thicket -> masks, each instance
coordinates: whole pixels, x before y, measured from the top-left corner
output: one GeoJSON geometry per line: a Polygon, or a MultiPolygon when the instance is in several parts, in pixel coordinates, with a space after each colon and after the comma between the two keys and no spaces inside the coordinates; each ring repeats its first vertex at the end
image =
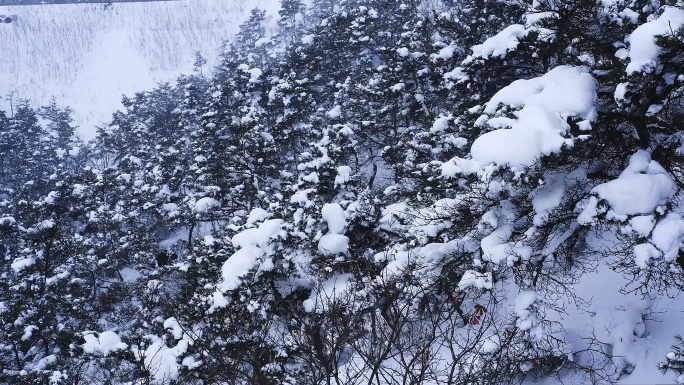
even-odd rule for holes
{"type": "MultiPolygon", "coordinates": [[[[115,113],[93,142],[83,143],[75,135],[69,110],[54,103],[38,109],[23,101],[0,117],[0,384],[502,384],[552,376],[564,382],[612,383],[635,368],[612,343],[589,334],[571,344],[562,317],[566,308],[585,306],[574,290],[579,278],[606,263],[632,282],[624,290],[677,296],[682,288],[684,220],[680,218],[681,159],[684,33],[677,25],[651,35],[657,51],[652,62],[638,62],[634,31],[684,13],[683,4],[664,1],[565,1],[463,0],[450,5],[388,0],[315,1],[308,11],[299,0],[283,0],[278,34],[266,36],[263,11],[254,10],[232,43],[224,45],[221,63],[211,75],[200,72],[204,60],[198,54],[195,73],[123,99],[124,109],[115,113]],[[641,205],[614,198],[609,187],[626,185],[638,192],[619,191],[641,205]]],[[[681,344],[662,363],[661,369],[682,373],[681,344]]],[[[646,314],[639,314],[628,333],[639,338],[646,314]]]]}

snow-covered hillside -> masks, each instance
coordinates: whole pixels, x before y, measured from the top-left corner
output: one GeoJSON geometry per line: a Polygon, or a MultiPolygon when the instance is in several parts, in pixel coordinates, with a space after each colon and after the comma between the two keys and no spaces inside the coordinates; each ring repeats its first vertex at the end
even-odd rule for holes
{"type": "Polygon", "coordinates": [[[200,52],[208,61],[205,69],[209,70],[215,65],[222,42],[231,38],[254,7],[266,10],[271,18],[277,16],[279,0],[185,0],[174,2],[117,3],[106,7],[102,4],[76,4],[0,7],[0,14],[17,15],[17,22],[0,25],[0,109],[10,110],[12,100],[29,99],[35,104],[44,104],[54,98],[60,105],[72,107],[81,137],[92,140],[95,131],[93,127],[109,120],[113,111],[120,108],[121,95],[149,89],[159,82],[172,81],[182,72],[192,71],[195,52],[200,52]]]}
{"type": "Polygon", "coordinates": [[[185,0],[163,3],[92,4],[3,8],[0,12],[18,15],[18,22],[0,28],[0,257],[0,384],[88,384],[421,385],[644,384],[684,382],[684,277],[684,1],[628,0],[454,0],[314,0],[308,9],[301,0],[185,0]],[[44,105],[51,100],[74,109],[83,142],[76,137],[67,113],[53,104],[36,110],[21,99],[44,105]],[[197,68],[197,51],[209,60],[197,68]]]}

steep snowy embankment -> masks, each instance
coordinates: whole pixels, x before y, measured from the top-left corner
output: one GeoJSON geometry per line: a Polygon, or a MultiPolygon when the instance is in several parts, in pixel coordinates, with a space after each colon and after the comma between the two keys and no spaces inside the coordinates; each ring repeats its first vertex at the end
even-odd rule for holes
{"type": "Polygon", "coordinates": [[[186,0],[174,2],[120,3],[105,8],[103,4],[75,4],[32,6],[12,6],[0,7],[0,14],[17,15],[17,22],[10,24],[0,24],[0,109],[9,111],[13,102],[22,99],[29,99],[35,104],[44,104],[54,97],[60,105],[72,107],[81,137],[91,139],[95,133],[94,126],[107,121],[113,111],[120,107],[121,96],[152,88],[158,82],[171,81],[181,73],[192,71],[195,52],[200,52],[208,61],[205,71],[216,65],[220,46],[224,40],[231,39],[254,7],[265,9],[272,18],[276,17],[280,2],[276,0],[186,0]]]}

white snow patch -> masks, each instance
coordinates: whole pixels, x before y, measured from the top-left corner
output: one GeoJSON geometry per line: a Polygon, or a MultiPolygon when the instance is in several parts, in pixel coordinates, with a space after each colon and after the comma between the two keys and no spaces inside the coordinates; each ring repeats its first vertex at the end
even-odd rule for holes
{"type": "Polygon", "coordinates": [[[110,352],[114,352],[127,349],[128,345],[122,342],[118,334],[113,331],[106,331],[101,333],[96,337],[94,332],[86,332],[83,337],[86,342],[81,346],[86,354],[100,354],[106,357],[110,352]]]}
{"type": "MultiPolygon", "coordinates": [[[[534,304],[540,299],[537,293],[533,291],[521,291],[515,299],[515,307],[514,305],[515,312],[518,318],[517,325],[521,330],[529,330],[538,325],[538,320],[530,308],[534,304]]],[[[532,333],[537,335],[542,330],[533,330],[532,333]]]]}
{"type": "Polygon", "coordinates": [[[602,199],[606,200],[614,213],[624,215],[650,214],[660,205],[664,204],[675,194],[676,186],[672,179],[657,162],[650,160],[650,155],[644,151],[639,151],[630,158],[630,164],[622,173],[619,178],[597,186],[592,191],[602,199]]]}
{"type": "Polygon", "coordinates": [[[304,309],[308,312],[322,312],[328,309],[330,305],[334,304],[339,301],[347,295],[350,289],[350,281],[353,276],[352,274],[339,274],[321,283],[317,289],[313,291],[309,299],[305,300],[303,303],[304,309]]]}
{"type": "Polygon", "coordinates": [[[254,246],[264,249],[268,248],[272,237],[277,234],[281,230],[283,223],[283,219],[271,219],[261,223],[258,228],[252,228],[244,230],[234,235],[231,239],[233,246],[237,248],[240,247],[242,248],[254,246]]]}
{"type": "Polygon", "coordinates": [[[488,290],[492,288],[492,279],[491,272],[480,273],[475,271],[469,270],[463,274],[461,279],[458,284],[459,289],[463,290],[469,287],[474,287],[480,289],[488,289],[488,290]]]}
{"type": "Polygon", "coordinates": [[[684,9],[673,7],[665,7],[663,13],[656,19],[643,24],[634,30],[629,39],[630,44],[629,53],[630,62],[625,70],[629,74],[642,71],[651,72],[657,66],[659,53],[661,53],[661,49],[655,43],[655,37],[661,35],[670,35],[672,31],[675,31],[684,24],[684,9]]]}
{"type": "Polygon", "coordinates": [[[340,105],[336,105],[330,110],[326,112],[326,116],[331,119],[338,119],[341,117],[342,113],[342,108],[340,105]]]}
{"type": "Polygon", "coordinates": [[[352,170],[351,167],[347,166],[341,166],[337,167],[337,174],[335,178],[334,185],[334,187],[343,187],[351,178],[351,174],[352,170]]]}
{"type": "Polygon", "coordinates": [[[220,207],[220,202],[214,198],[208,197],[203,197],[196,202],[193,208],[193,212],[200,214],[205,214],[210,212],[220,207]]]}
{"type": "Polygon", "coordinates": [[[466,59],[464,63],[470,62],[475,58],[504,57],[507,53],[509,51],[518,47],[519,39],[524,37],[531,31],[518,23],[507,27],[497,34],[489,38],[481,44],[472,47],[472,56],[466,59]]]}
{"type": "Polygon", "coordinates": [[[349,237],[339,234],[326,234],[321,237],[318,242],[318,251],[323,254],[340,254],[348,252],[349,242],[349,237]]]}
{"type": "Polygon", "coordinates": [[[684,221],[679,214],[671,213],[657,223],[652,233],[652,242],[663,254],[664,258],[669,261],[673,261],[677,257],[681,243],[684,237],[684,221]]]}
{"type": "Polygon", "coordinates": [[[256,223],[264,220],[267,219],[272,216],[272,214],[265,210],[261,208],[254,208],[250,213],[246,222],[247,225],[252,225],[256,223]]]}
{"type": "Polygon", "coordinates": [[[530,166],[541,156],[557,152],[565,145],[572,145],[572,141],[564,137],[570,127],[565,120],[569,117],[579,117],[584,120],[593,121],[596,115],[595,109],[596,93],[594,80],[586,68],[580,67],[559,66],[540,77],[527,80],[517,80],[495,94],[485,107],[485,113],[494,114],[500,104],[521,109],[516,112],[517,118],[510,122],[510,129],[498,129],[484,134],[475,140],[471,148],[471,155],[474,160],[486,163],[507,164],[513,167],[530,166]]]}
{"type": "Polygon", "coordinates": [[[448,117],[439,117],[433,124],[433,125],[430,130],[433,134],[436,134],[441,133],[447,129],[449,124],[450,118],[448,117]]]}
{"type": "Polygon", "coordinates": [[[12,270],[16,273],[18,273],[22,270],[33,265],[36,261],[35,257],[25,257],[27,258],[18,259],[12,262],[11,266],[12,270]]]}
{"type": "Polygon", "coordinates": [[[224,292],[228,290],[235,290],[242,282],[240,278],[247,274],[256,264],[259,259],[264,255],[264,251],[261,248],[252,246],[247,246],[234,253],[222,266],[222,281],[219,285],[220,290],[224,292]]]}
{"type": "Polygon", "coordinates": [[[647,237],[653,229],[656,223],[655,219],[653,215],[644,215],[640,216],[635,216],[629,220],[629,230],[633,231],[638,235],[642,237],[647,237]]]}
{"type": "Polygon", "coordinates": [[[344,209],[337,203],[329,203],[323,206],[321,211],[322,219],[327,223],[329,234],[343,234],[344,230],[347,225],[344,209]]]}

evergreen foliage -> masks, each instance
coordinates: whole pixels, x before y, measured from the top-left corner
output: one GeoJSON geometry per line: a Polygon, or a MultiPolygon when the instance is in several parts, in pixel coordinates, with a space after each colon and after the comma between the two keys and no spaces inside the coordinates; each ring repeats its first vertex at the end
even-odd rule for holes
{"type": "MultiPolygon", "coordinates": [[[[636,364],[625,352],[632,340],[643,337],[648,310],[630,315],[625,334],[576,335],[563,320],[569,309],[589,306],[576,292],[577,283],[588,273],[605,266],[623,274],[629,284],[622,289],[645,295],[679,295],[684,286],[684,219],[681,205],[684,93],[684,5],[679,2],[580,0],[567,1],[463,0],[450,5],[388,0],[316,1],[308,11],[299,0],[283,0],[276,35],[267,34],[265,11],[255,9],[232,43],[224,45],[221,63],[210,75],[201,72],[206,60],[197,54],[195,73],[127,98],[91,144],[76,139],[69,110],[54,102],[37,110],[25,101],[0,116],[0,384],[504,384],[548,378],[581,383],[614,383],[630,373],[636,364]]],[[[680,337],[659,369],[674,372],[684,381],[683,345],[680,337]]]]}

